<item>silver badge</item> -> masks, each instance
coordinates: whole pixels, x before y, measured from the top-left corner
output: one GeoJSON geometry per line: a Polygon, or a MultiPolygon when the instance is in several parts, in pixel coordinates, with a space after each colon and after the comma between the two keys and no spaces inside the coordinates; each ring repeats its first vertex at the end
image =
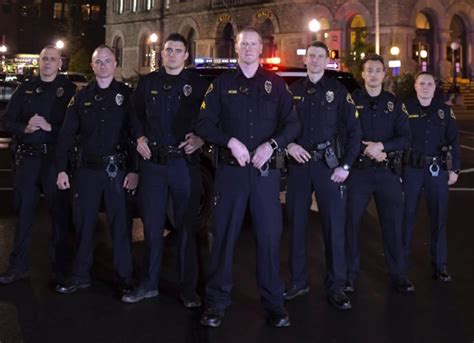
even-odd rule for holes
{"type": "Polygon", "coordinates": [[[122,94],[118,93],[117,94],[115,98],[116,104],[119,106],[121,106],[123,102],[124,98],[124,96],[122,94]]]}
{"type": "Polygon", "coordinates": [[[443,110],[441,109],[438,110],[438,115],[441,120],[443,120],[445,116],[445,114],[443,110]]]}
{"type": "Polygon", "coordinates": [[[394,103],[392,101],[388,101],[387,105],[388,111],[392,112],[394,109],[394,103]]]}
{"type": "Polygon", "coordinates": [[[264,87],[266,92],[269,94],[271,93],[272,89],[272,82],[267,80],[268,81],[265,81],[264,87]]]}
{"type": "Polygon", "coordinates": [[[334,101],[334,92],[332,91],[327,91],[326,94],[326,100],[329,104],[330,103],[334,101]]]}
{"type": "Polygon", "coordinates": [[[57,88],[56,95],[58,98],[63,96],[64,92],[64,89],[62,87],[58,87],[60,88],[57,88]]]}
{"type": "Polygon", "coordinates": [[[184,84],[183,91],[185,96],[188,97],[190,94],[191,96],[192,90],[192,86],[187,84],[185,86],[184,84]]]}

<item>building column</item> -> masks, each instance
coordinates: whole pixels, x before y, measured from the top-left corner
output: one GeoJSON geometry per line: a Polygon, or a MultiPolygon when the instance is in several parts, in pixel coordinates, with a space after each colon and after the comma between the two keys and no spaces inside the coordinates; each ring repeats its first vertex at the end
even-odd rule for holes
{"type": "MultiPolygon", "coordinates": [[[[446,79],[452,76],[452,64],[448,60],[447,52],[447,48],[451,43],[450,31],[441,31],[440,34],[439,50],[438,53],[439,59],[438,63],[439,71],[439,75],[441,78],[446,79]]],[[[436,74],[436,69],[435,72],[436,74]]]]}
{"type": "Polygon", "coordinates": [[[467,47],[466,45],[467,53],[467,61],[466,61],[468,68],[468,73],[467,77],[472,81],[474,81],[474,34],[474,30],[472,31],[467,33],[467,47]]]}

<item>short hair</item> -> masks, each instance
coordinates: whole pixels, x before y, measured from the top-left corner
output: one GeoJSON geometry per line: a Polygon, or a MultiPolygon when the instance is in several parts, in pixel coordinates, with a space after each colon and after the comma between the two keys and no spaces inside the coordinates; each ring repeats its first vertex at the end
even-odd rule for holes
{"type": "Polygon", "coordinates": [[[105,44],[102,44],[100,45],[93,51],[92,56],[94,56],[98,51],[99,50],[105,49],[106,50],[110,51],[114,57],[115,59],[115,51],[109,46],[105,44]]]}
{"type": "Polygon", "coordinates": [[[370,53],[364,57],[361,62],[361,68],[363,71],[365,64],[369,61],[378,61],[382,63],[384,69],[385,71],[385,65],[383,57],[377,54],[373,53],[370,53]]]}
{"type": "Polygon", "coordinates": [[[418,72],[415,76],[415,80],[414,78],[415,82],[416,82],[419,77],[423,75],[426,75],[431,76],[436,82],[434,74],[432,72],[426,71],[422,71],[418,72]]]}
{"type": "Polygon", "coordinates": [[[179,33],[170,33],[165,40],[163,45],[163,49],[164,49],[164,45],[169,41],[175,41],[182,42],[185,47],[185,51],[188,51],[188,43],[184,36],[179,33]]]}
{"type": "Polygon", "coordinates": [[[50,44],[45,46],[44,46],[40,52],[40,55],[44,50],[48,49],[52,49],[57,51],[60,57],[61,55],[61,50],[56,47],[55,45],[50,44]]]}
{"type": "Polygon", "coordinates": [[[313,41],[308,45],[306,49],[306,53],[307,53],[310,47],[321,48],[325,50],[327,58],[329,55],[329,50],[326,44],[320,41],[313,41]]]}
{"type": "Polygon", "coordinates": [[[238,31],[237,36],[237,40],[240,35],[245,32],[251,32],[256,33],[259,37],[260,42],[262,42],[262,36],[259,30],[254,27],[250,26],[247,26],[238,31]]]}

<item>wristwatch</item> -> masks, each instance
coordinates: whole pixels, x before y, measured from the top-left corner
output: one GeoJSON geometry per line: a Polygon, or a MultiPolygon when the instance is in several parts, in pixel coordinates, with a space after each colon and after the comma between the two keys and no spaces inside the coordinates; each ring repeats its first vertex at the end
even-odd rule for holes
{"type": "Polygon", "coordinates": [[[347,164],[343,164],[342,167],[343,170],[348,171],[350,170],[350,166],[347,164]]]}
{"type": "Polygon", "coordinates": [[[274,150],[278,149],[278,144],[273,138],[268,141],[268,142],[273,150],[274,150]]]}

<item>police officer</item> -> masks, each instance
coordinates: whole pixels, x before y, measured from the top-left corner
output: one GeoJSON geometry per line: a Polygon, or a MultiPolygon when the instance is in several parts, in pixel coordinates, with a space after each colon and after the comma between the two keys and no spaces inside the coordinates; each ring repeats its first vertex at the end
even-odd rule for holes
{"type": "Polygon", "coordinates": [[[369,54],[362,62],[362,77],[364,81],[364,88],[354,91],[353,96],[360,118],[363,135],[363,139],[360,149],[360,153],[354,164],[348,180],[348,203],[346,233],[346,245],[347,279],[344,290],[347,294],[354,292],[354,281],[359,274],[360,266],[359,240],[360,226],[362,217],[371,197],[374,197],[382,227],[385,260],[387,264],[393,284],[399,292],[406,293],[414,291],[414,287],[406,277],[406,266],[402,238],[403,198],[400,178],[402,170],[402,158],[403,150],[408,147],[410,140],[410,128],[405,107],[393,94],[383,90],[382,85],[385,75],[385,65],[382,57],[375,54],[369,54]]]}
{"type": "Polygon", "coordinates": [[[416,97],[409,100],[406,104],[409,115],[412,137],[406,160],[407,164],[403,176],[403,189],[405,197],[405,207],[403,229],[405,252],[408,258],[410,253],[411,243],[416,220],[417,211],[421,194],[425,194],[431,225],[431,259],[434,279],[444,282],[452,281],[447,269],[447,252],[446,229],[448,197],[449,185],[456,184],[460,170],[460,150],[458,129],[452,109],[439,99],[433,97],[436,86],[432,73],[422,72],[416,76],[415,83],[416,97]]]}
{"type": "Polygon", "coordinates": [[[216,173],[215,186],[213,242],[206,289],[206,308],[201,318],[201,325],[216,327],[220,325],[225,310],[230,304],[230,294],[232,287],[232,264],[234,249],[242,224],[246,208],[249,206],[257,245],[257,280],[264,305],[268,313],[271,324],[278,327],[290,325],[289,317],[283,305],[283,296],[284,286],[279,274],[279,245],[282,229],[281,206],[279,200],[279,185],[280,171],[274,160],[276,150],[283,148],[299,134],[300,124],[295,113],[291,97],[282,78],[261,68],[259,64],[259,57],[262,51],[262,37],[254,28],[245,28],[238,34],[235,48],[238,55],[238,67],[216,78],[208,90],[198,122],[198,133],[207,140],[217,146],[219,151],[219,163],[216,173]]]}
{"type": "Polygon", "coordinates": [[[15,177],[15,211],[18,218],[13,249],[10,255],[10,265],[7,271],[0,275],[0,283],[7,284],[17,280],[23,279],[28,276],[28,253],[31,241],[32,228],[35,209],[39,199],[40,192],[42,192],[47,202],[51,220],[51,239],[50,254],[56,279],[61,279],[67,271],[67,265],[65,237],[68,231],[69,221],[69,212],[68,193],[58,190],[55,183],[57,172],[54,160],[56,145],[60,128],[64,119],[67,105],[75,91],[76,86],[63,75],[57,75],[62,63],[60,51],[53,46],[47,46],[40,52],[39,65],[39,76],[19,86],[12,96],[4,117],[5,128],[15,136],[17,144],[15,155],[16,170],[15,177]]]}
{"type": "Polygon", "coordinates": [[[201,306],[201,301],[196,292],[198,273],[196,243],[197,216],[201,193],[202,184],[199,168],[199,150],[203,144],[203,140],[194,134],[193,127],[199,113],[199,108],[209,83],[194,72],[183,69],[189,55],[187,41],[181,34],[173,33],[166,38],[162,53],[163,66],[159,71],[150,73],[140,80],[134,96],[134,126],[137,149],[141,157],[139,197],[144,225],[145,249],[143,274],[137,287],[122,297],[122,301],[132,303],[158,295],[158,284],[161,265],[163,229],[166,218],[167,203],[170,195],[172,200],[175,226],[178,232],[178,267],[180,282],[180,297],[184,306],[189,308],[201,306]]]}
{"type": "Polygon", "coordinates": [[[290,251],[289,255],[290,279],[284,296],[288,300],[307,293],[309,289],[306,261],[306,235],[313,190],[315,194],[321,216],[327,269],[326,282],[327,298],[330,304],[341,310],[351,309],[351,302],[343,292],[346,270],[344,248],[344,231],[346,200],[344,182],[349,174],[350,168],[357,155],[361,137],[361,131],[357,113],[352,98],[343,85],[337,81],[326,77],[324,73],[329,51],[324,43],[316,41],[307,46],[305,60],[308,76],[294,83],[291,87],[300,119],[304,129],[294,142],[290,143],[287,148],[289,156],[287,192],[287,205],[290,230],[290,251]],[[345,146],[344,153],[341,146],[345,146]]]}
{"type": "Polygon", "coordinates": [[[113,50],[105,45],[100,45],[92,54],[91,66],[95,75],[95,80],[77,93],[72,99],[68,107],[67,115],[60,133],[57,155],[58,166],[57,185],[60,189],[68,189],[72,186],[66,171],[67,159],[67,152],[76,141],[81,155],[79,168],[73,174],[73,216],[78,239],[78,246],[72,274],[68,281],[57,285],[56,292],[67,294],[90,286],[90,271],[93,261],[93,244],[98,212],[103,198],[113,243],[113,260],[117,275],[117,287],[130,287],[132,272],[131,248],[126,216],[126,190],[135,190],[138,180],[136,167],[127,162],[127,151],[130,141],[130,91],[127,86],[114,80],[113,76],[117,64],[113,50]]]}

